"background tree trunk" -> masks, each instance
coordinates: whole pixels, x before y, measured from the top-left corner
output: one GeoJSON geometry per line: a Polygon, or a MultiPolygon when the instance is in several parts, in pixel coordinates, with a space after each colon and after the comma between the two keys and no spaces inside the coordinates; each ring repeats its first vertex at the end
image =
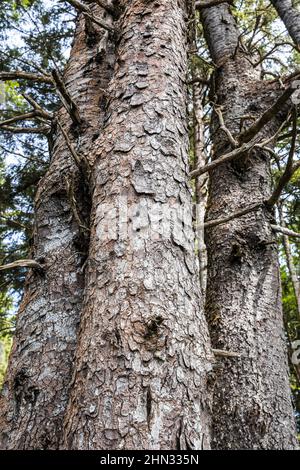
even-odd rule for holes
{"type": "Polygon", "coordinates": [[[284,23],[290,35],[297,46],[300,47],[300,10],[293,6],[293,0],[271,0],[271,2],[277,11],[279,15],[284,23]]]}
{"type": "MultiPolygon", "coordinates": [[[[32,271],[27,277],[25,294],[18,314],[16,332],[5,384],[2,392],[0,412],[1,449],[58,449],[62,431],[62,421],[66,405],[81,308],[84,283],[84,263],[87,255],[88,233],[80,224],[88,224],[90,201],[88,190],[83,174],[77,167],[57,122],[52,134],[53,145],[49,170],[39,185],[36,198],[34,236],[32,255],[43,267],[43,273],[32,271]]],[[[103,117],[100,105],[106,100],[101,90],[106,87],[113,67],[113,45],[100,27],[89,24],[82,16],[78,22],[70,58],[64,76],[65,86],[79,108],[83,122],[81,128],[74,127],[64,107],[58,112],[57,119],[69,137],[72,144],[78,153],[88,156],[93,139],[99,134],[103,117]]],[[[94,7],[97,14],[107,16],[99,7],[94,7]]]]}
{"type": "Polygon", "coordinates": [[[199,287],[198,268],[194,254],[194,234],[192,226],[192,205],[191,192],[187,182],[188,162],[188,136],[186,118],[186,56],[187,34],[185,1],[146,2],[141,0],[121,1],[125,8],[119,27],[120,33],[115,74],[109,90],[110,95],[105,132],[95,146],[97,156],[94,171],[93,215],[85,306],[82,318],[74,379],[66,420],[65,447],[69,449],[200,449],[209,447],[209,403],[206,387],[210,347],[199,287]]]}
{"type": "MultiPolygon", "coordinates": [[[[208,285],[206,307],[213,347],[240,353],[242,357],[224,359],[216,374],[213,410],[213,447],[219,449],[291,449],[297,447],[293,411],[291,403],[281,303],[281,290],[276,243],[270,225],[272,216],[267,209],[263,208],[229,222],[206,230],[206,239],[208,254],[208,285]]],[[[213,60],[217,66],[214,76],[213,102],[222,108],[225,124],[233,136],[237,137],[245,125],[249,126],[253,121],[245,121],[242,116],[253,115],[255,120],[273,104],[282,92],[276,83],[268,86],[260,80],[260,70],[253,68],[245,51],[239,41],[239,33],[227,4],[202,10],[202,21],[213,60]]],[[[207,218],[216,219],[270,198],[271,184],[268,152],[264,150],[255,150],[237,160],[220,166],[211,172],[207,218]]],[[[217,116],[213,120],[212,134],[215,159],[228,152],[231,148],[227,135],[220,127],[217,116]]],[[[272,136],[286,117],[286,113],[284,108],[260,134],[264,138],[272,136]]]]}

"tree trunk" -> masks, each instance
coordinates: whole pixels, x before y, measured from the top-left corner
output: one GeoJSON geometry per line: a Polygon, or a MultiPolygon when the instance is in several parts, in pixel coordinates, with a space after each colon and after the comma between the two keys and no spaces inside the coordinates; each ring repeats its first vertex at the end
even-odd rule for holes
{"type": "Polygon", "coordinates": [[[271,2],[277,11],[280,17],[284,23],[290,35],[297,46],[300,47],[300,10],[293,6],[293,0],[271,0],[271,2]]]}
{"type": "MultiPolygon", "coordinates": [[[[93,140],[98,134],[104,116],[99,103],[103,105],[105,98],[101,89],[106,87],[113,67],[113,51],[111,43],[99,28],[88,24],[82,16],[77,24],[71,55],[64,74],[65,85],[80,110],[83,123],[81,128],[73,126],[64,107],[58,113],[56,126],[52,134],[53,145],[49,170],[40,183],[37,193],[35,207],[34,241],[32,251],[33,258],[43,265],[43,272],[32,271],[27,277],[24,297],[18,314],[16,332],[5,384],[2,392],[0,418],[1,438],[0,445],[1,449],[53,449],[58,448],[62,432],[62,422],[67,401],[69,384],[82,302],[84,282],[84,264],[87,254],[88,239],[87,232],[82,226],[88,222],[90,201],[83,175],[76,165],[60,127],[64,128],[77,152],[87,156],[93,140]]],[[[96,6],[97,14],[106,16],[100,8],[96,6]]]]}
{"type": "MultiPolygon", "coordinates": [[[[208,228],[206,232],[206,240],[208,252],[208,284],[206,308],[213,347],[239,353],[242,357],[222,359],[222,366],[217,370],[214,392],[213,415],[213,447],[217,449],[291,449],[297,447],[295,426],[290,394],[281,302],[281,290],[276,242],[270,225],[272,214],[264,207],[227,223],[208,228]]],[[[214,87],[212,99],[222,110],[226,127],[236,139],[245,125],[249,127],[254,121],[245,120],[241,116],[252,115],[256,119],[273,104],[282,92],[277,84],[268,85],[260,79],[259,70],[253,68],[239,40],[239,34],[228,5],[204,9],[201,16],[212,59],[217,66],[214,76],[214,87]]],[[[271,191],[271,182],[268,151],[255,150],[237,160],[221,165],[211,172],[207,216],[209,220],[219,218],[248,206],[267,200],[271,191]]],[[[215,160],[232,149],[227,135],[221,128],[215,114],[212,127],[212,134],[215,160]]],[[[272,136],[286,117],[284,108],[259,134],[263,138],[272,136]]]]}
{"type": "Polygon", "coordinates": [[[188,138],[186,118],[186,52],[187,34],[185,1],[146,2],[142,0],[123,1],[124,12],[119,25],[120,37],[114,78],[111,84],[105,131],[95,145],[96,159],[94,174],[92,225],[85,304],[82,317],[73,384],[65,425],[65,447],[69,449],[200,449],[209,447],[209,404],[206,389],[207,373],[210,369],[208,333],[202,307],[194,245],[191,192],[187,182],[188,162],[188,138]]]}

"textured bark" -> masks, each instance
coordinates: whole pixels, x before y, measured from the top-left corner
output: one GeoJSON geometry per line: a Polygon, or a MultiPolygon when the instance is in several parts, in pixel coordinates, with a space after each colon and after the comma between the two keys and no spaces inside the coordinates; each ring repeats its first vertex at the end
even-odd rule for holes
{"type": "Polygon", "coordinates": [[[271,2],[277,11],[279,15],[286,27],[290,35],[297,46],[300,47],[300,12],[299,7],[297,8],[293,6],[293,0],[271,0],[271,2]]]}
{"type": "MultiPolygon", "coordinates": [[[[36,199],[33,250],[33,257],[43,265],[43,273],[32,271],[27,277],[25,293],[18,315],[16,332],[5,384],[2,392],[0,414],[1,441],[0,446],[4,449],[58,449],[62,431],[62,421],[66,405],[81,307],[84,282],[84,262],[87,255],[87,235],[80,225],[88,219],[90,203],[83,176],[74,162],[60,129],[57,125],[52,134],[51,162],[48,172],[39,184],[36,199]]],[[[93,140],[99,133],[104,114],[99,106],[105,98],[100,90],[106,87],[113,65],[112,46],[99,28],[90,25],[81,17],[77,24],[74,43],[64,76],[66,87],[78,106],[84,121],[81,129],[74,128],[65,109],[61,109],[57,116],[77,151],[87,156],[93,140]],[[108,47],[109,53],[104,55],[108,47]]],[[[97,6],[98,14],[103,15],[103,11],[97,6]]]]}
{"type": "Polygon", "coordinates": [[[134,0],[121,2],[125,9],[120,22],[120,40],[117,51],[117,62],[107,110],[107,122],[103,136],[96,144],[97,156],[94,171],[93,215],[85,306],[82,317],[74,378],[65,426],[65,448],[74,449],[199,449],[209,447],[209,405],[206,389],[207,373],[210,368],[208,335],[202,307],[194,248],[191,192],[187,182],[188,160],[188,136],[186,124],[186,20],[185,1],[154,1],[134,0]],[[160,223],[169,224],[169,231],[163,234],[160,223]],[[184,211],[185,225],[177,210],[176,206],[184,211]],[[126,205],[129,216],[122,211],[126,205]],[[173,221],[170,210],[173,206],[173,221]]]}
{"type": "MultiPolygon", "coordinates": [[[[213,347],[239,353],[242,357],[224,359],[216,374],[213,407],[213,447],[219,449],[291,449],[297,447],[296,434],[290,394],[281,304],[281,290],[276,243],[271,229],[272,215],[262,208],[222,225],[208,228],[206,232],[206,240],[208,252],[208,284],[206,308],[213,347]]],[[[222,106],[225,124],[235,138],[241,132],[241,122],[248,126],[253,123],[237,118],[251,114],[257,118],[276,101],[282,90],[275,84],[268,86],[260,80],[259,70],[253,69],[238,39],[239,35],[235,22],[227,5],[202,10],[202,20],[212,57],[217,66],[214,76],[213,101],[222,106]]],[[[271,181],[268,152],[261,150],[256,150],[235,161],[222,165],[211,171],[207,219],[217,219],[240,209],[268,199],[271,192],[271,181]]],[[[216,159],[232,149],[227,136],[220,128],[216,115],[211,129],[216,159]]],[[[287,114],[283,108],[273,121],[261,131],[260,137],[271,137],[287,114]]]]}

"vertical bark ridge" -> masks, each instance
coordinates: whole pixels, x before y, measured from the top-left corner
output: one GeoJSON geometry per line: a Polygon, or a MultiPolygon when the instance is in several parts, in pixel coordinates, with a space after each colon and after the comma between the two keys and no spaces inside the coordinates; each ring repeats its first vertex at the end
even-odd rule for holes
{"type": "MultiPolygon", "coordinates": [[[[296,434],[289,383],[281,301],[281,289],[276,242],[270,226],[272,214],[263,209],[205,231],[208,254],[208,274],[206,308],[213,347],[240,353],[242,357],[222,359],[221,367],[217,369],[213,405],[213,447],[219,449],[291,449],[297,447],[296,434]]],[[[257,119],[277,98],[282,92],[278,85],[267,86],[260,78],[259,70],[253,69],[242,47],[237,44],[238,33],[228,6],[222,5],[202,11],[202,19],[208,44],[217,67],[214,76],[214,100],[222,109],[226,126],[235,137],[239,135],[242,123],[249,126],[252,121],[245,121],[237,118],[251,114],[257,119]],[[229,37],[229,44],[225,41],[225,49],[222,55],[222,36],[229,37]]],[[[216,219],[257,202],[267,200],[271,192],[271,178],[268,152],[259,150],[231,163],[220,166],[211,172],[207,219],[216,219]]],[[[212,128],[212,135],[216,159],[227,152],[231,147],[215,116],[212,128]]],[[[261,133],[262,137],[271,137],[286,117],[285,108],[276,117],[261,133]]]]}
{"type": "MultiPolygon", "coordinates": [[[[60,128],[56,125],[52,135],[53,145],[49,170],[39,184],[35,204],[34,240],[32,254],[44,266],[44,274],[32,271],[27,277],[25,292],[18,314],[16,331],[6,379],[2,393],[0,419],[1,436],[0,447],[4,449],[58,449],[62,428],[62,422],[68,395],[68,390],[82,302],[84,282],[84,262],[87,254],[88,240],[87,233],[81,229],[77,214],[84,220],[88,220],[90,205],[89,197],[83,175],[74,162],[60,128]]],[[[84,122],[81,129],[75,128],[63,107],[56,115],[77,151],[88,157],[92,142],[99,134],[103,119],[105,96],[101,90],[107,86],[113,67],[113,45],[105,32],[94,25],[89,25],[81,15],[78,20],[71,55],[64,74],[64,81],[69,92],[78,106],[84,122]]],[[[101,8],[93,6],[99,16],[108,16],[101,8]]]]}
{"type": "Polygon", "coordinates": [[[165,2],[135,0],[121,3],[125,7],[120,25],[120,40],[117,51],[115,74],[111,84],[105,131],[95,146],[97,156],[95,161],[91,240],[85,304],[82,317],[73,386],[65,422],[65,447],[69,449],[200,449],[209,447],[209,405],[206,389],[206,377],[209,370],[209,339],[202,307],[194,245],[191,192],[187,182],[188,162],[188,136],[186,120],[186,9],[184,1],[165,0],[165,2]]]}

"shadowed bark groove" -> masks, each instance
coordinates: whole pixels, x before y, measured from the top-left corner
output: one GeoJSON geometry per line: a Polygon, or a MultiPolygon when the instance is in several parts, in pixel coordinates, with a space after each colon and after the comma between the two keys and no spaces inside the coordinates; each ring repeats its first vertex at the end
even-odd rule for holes
{"type": "Polygon", "coordinates": [[[206,377],[209,370],[209,340],[202,307],[192,225],[192,207],[191,192],[187,182],[188,164],[188,135],[186,123],[186,53],[187,33],[185,1],[151,1],[121,1],[125,8],[120,24],[120,41],[117,51],[117,64],[111,85],[105,130],[95,147],[97,155],[95,164],[91,238],[85,303],[81,324],[72,392],[65,421],[65,447],[69,449],[200,449],[209,447],[209,403],[206,390],[206,377]],[[162,234],[162,222],[169,225],[169,230],[162,234]]]}
{"type": "MultiPolygon", "coordinates": [[[[222,359],[222,366],[216,373],[213,407],[213,437],[212,446],[217,449],[291,449],[297,447],[295,426],[290,394],[281,302],[281,291],[276,242],[271,228],[272,216],[267,210],[262,209],[247,214],[230,222],[206,230],[206,240],[208,252],[208,272],[206,308],[213,347],[241,353],[242,358],[222,359]]],[[[214,102],[221,106],[226,126],[235,138],[242,130],[240,116],[252,114],[257,119],[282,93],[278,84],[267,85],[261,81],[259,70],[252,68],[245,51],[239,43],[239,33],[227,4],[201,11],[201,18],[212,57],[217,66],[214,76],[214,102]]],[[[271,192],[271,179],[268,153],[263,150],[256,150],[236,161],[219,166],[210,173],[210,182],[207,220],[217,219],[242,208],[268,199],[271,192]]],[[[232,149],[227,136],[220,128],[218,118],[214,117],[212,128],[215,159],[232,149]]],[[[287,108],[281,111],[260,133],[261,138],[271,137],[286,117],[287,108]]],[[[248,127],[252,121],[246,122],[248,127]]]]}
{"type": "MultiPolygon", "coordinates": [[[[1,397],[0,420],[1,435],[0,448],[5,449],[58,449],[62,431],[62,421],[66,404],[82,300],[84,281],[83,265],[87,255],[88,237],[79,225],[78,215],[86,224],[89,216],[90,202],[83,175],[74,162],[60,128],[56,125],[52,135],[51,163],[48,172],[39,184],[35,204],[34,241],[32,255],[44,268],[44,274],[33,271],[27,276],[25,293],[18,315],[16,332],[7,375],[1,397]]],[[[103,111],[98,105],[106,99],[100,90],[107,86],[113,66],[113,47],[107,33],[95,26],[89,26],[82,16],[78,21],[70,59],[64,74],[65,85],[79,108],[84,122],[80,129],[74,127],[64,108],[59,111],[57,116],[77,151],[88,157],[91,143],[99,134],[103,118],[103,111]]],[[[109,16],[98,7],[94,7],[99,15],[109,16]]]]}

